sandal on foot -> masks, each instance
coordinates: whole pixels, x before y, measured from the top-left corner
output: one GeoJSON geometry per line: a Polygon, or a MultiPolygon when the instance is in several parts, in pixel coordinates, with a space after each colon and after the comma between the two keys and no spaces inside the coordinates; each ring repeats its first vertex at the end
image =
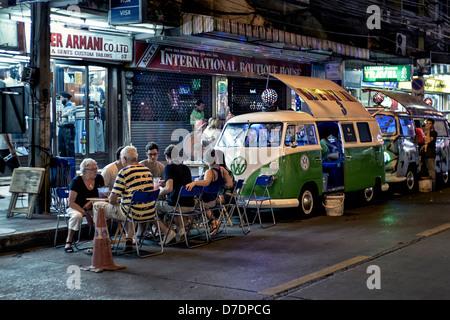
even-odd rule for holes
{"type": "Polygon", "coordinates": [[[217,232],[220,226],[220,223],[217,222],[217,220],[213,220],[211,224],[211,230],[210,235],[215,235],[217,232]]]}
{"type": "Polygon", "coordinates": [[[66,253],[73,253],[74,251],[72,246],[72,242],[66,242],[66,246],[69,245],[70,245],[69,247],[65,247],[64,249],[66,253]]]}

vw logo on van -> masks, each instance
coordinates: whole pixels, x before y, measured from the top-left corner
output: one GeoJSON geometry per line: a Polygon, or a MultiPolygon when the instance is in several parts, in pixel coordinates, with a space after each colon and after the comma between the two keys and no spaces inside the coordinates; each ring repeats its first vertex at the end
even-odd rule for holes
{"type": "Polygon", "coordinates": [[[305,154],[304,153],[301,157],[300,162],[301,167],[304,171],[308,170],[309,166],[309,159],[307,155],[305,154]]]}
{"type": "Polygon", "coordinates": [[[245,171],[247,167],[247,163],[245,159],[241,156],[238,157],[232,160],[230,167],[230,168],[234,175],[240,175],[245,172],[245,171]]]}

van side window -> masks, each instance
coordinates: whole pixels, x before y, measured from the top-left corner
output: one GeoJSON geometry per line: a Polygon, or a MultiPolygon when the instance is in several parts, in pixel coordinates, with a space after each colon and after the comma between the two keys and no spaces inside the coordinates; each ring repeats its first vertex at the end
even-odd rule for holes
{"type": "Polygon", "coordinates": [[[372,140],[371,132],[370,131],[369,124],[365,122],[358,122],[357,125],[358,130],[360,139],[360,142],[371,142],[372,140]]]}
{"type": "Polygon", "coordinates": [[[406,136],[414,137],[415,133],[415,132],[412,120],[411,119],[403,118],[399,118],[400,125],[401,129],[403,135],[406,136]]]}
{"type": "Polygon", "coordinates": [[[300,124],[296,125],[289,125],[286,132],[285,143],[286,146],[290,146],[293,141],[296,141],[297,146],[310,145],[317,144],[317,140],[315,128],[314,124],[300,124]]]}
{"type": "Polygon", "coordinates": [[[444,121],[440,121],[436,120],[434,124],[434,127],[439,137],[440,136],[447,136],[448,134],[447,135],[446,125],[444,121]]]}
{"type": "Polygon", "coordinates": [[[377,121],[381,131],[381,133],[386,134],[388,134],[392,135],[396,133],[396,123],[394,117],[387,115],[377,115],[376,118],[377,121]]]}
{"type": "Polygon", "coordinates": [[[305,129],[307,136],[308,140],[308,144],[311,145],[318,144],[317,140],[316,129],[315,131],[315,126],[311,124],[305,124],[305,129]]]}
{"type": "Polygon", "coordinates": [[[347,142],[355,142],[357,141],[353,124],[351,123],[344,123],[340,126],[342,126],[342,128],[344,139],[347,142]]]}
{"type": "Polygon", "coordinates": [[[281,141],[282,125],[281,123],[253,123],[249,128],[247,137],[245,141],[245,147],[275,147],[280,146],[281,141]]]}

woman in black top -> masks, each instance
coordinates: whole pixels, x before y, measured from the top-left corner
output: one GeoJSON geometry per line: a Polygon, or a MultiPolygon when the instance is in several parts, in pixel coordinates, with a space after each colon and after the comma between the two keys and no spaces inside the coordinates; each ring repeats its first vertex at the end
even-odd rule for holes
{"type": "Polygon", "coordinates": [[[75,177],[72,181],[69,187],[69,192],[68,207],[66,211],[70,215],[68,233],[65,246],[65,251],[70,253],[73,252],[72,243],[73,236],[80,228],[83,217],[85,215],[89,224],[93,224],[92,218],[90,214],[92,210],[92,203],[86,199],[89,198],[94,198],[99,196],[97,188],[104,187],[104,180],[102,176],[97,173],[98,169],[96,161],[87,157],[81,162],[80,167],[81,175],[75,177]]]}

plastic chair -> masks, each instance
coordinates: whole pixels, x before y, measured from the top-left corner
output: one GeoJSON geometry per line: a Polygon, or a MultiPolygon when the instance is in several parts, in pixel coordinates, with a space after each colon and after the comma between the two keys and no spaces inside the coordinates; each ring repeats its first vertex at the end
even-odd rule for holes
{"type": "MultiPolygon", "coordinates": [[[[67,229],[69,227],[69,223],[70,215],[65,211],[68,207],[69,189],[64,187],[54,188],[56,200],[57,216],[57,221],[54,240],[54,246],[57,247],[56,245],[58,233],[60,221],[62,218],[65,220],[67,229]]],[[[74,244],[76,249],[81,250],[83,249],[77,247],[80,242],[81,234],[81,222],[80,224],[78,234],[78,240],[74,244]]]]}
{"type": "Polygon", "coordinates": [[[253,224],[258,216],[261,228],[267,228],[276,225],[276,223],[272,205],[271,198],[268,188],[270,187],[273,182],[273,175],[259,175],[256,179],[249,196],[247,197],[241,197],[241,204],[243,204],[245,208],[249,207],[250,202],[254,202],[257,210],[257,214],[254,219],[253,224]],[[260,210],[262,207],[264,202],[269,202],[269,206],[272,214],[273,224],[268,226],[264,226],[261,219],[260,210]],[[262,195],[257,195],[257,190],[263,187],[263,191],[262,195]]]}
{"type": "Polygon", "coordinates": [[[231,194],[229,202],[226,206],[231,208],[228,215],[231,219],[235,209],[237,211],[240,220],[240,224],[242,231],[245,235],[250,232],[250,223],[249,223],[245,205],[246,201],[241,198],[241,193],[244,185],[245,179],[239,179],[236,183],[234,188],[231,194]],[[243,208],[242,214],[240,208],[243,208]]]}
{"type": "Polygon", "coordinates": [[[208,225],[208,236],[210,240],[215,240],[226,238],[228,235],[228,231],[226,223],[226,211],[219,196],[220,191],[221,191],[223,186],[213,185],[209,185],[204,188],[201,197],[201,204],[203,207],[203,211],[206,217],[206,210],[212,211],[211,212],[214,217],[214,211],[219,213],[217,220],[219,224],[219,227],[216,233],[218,235],[222,226],[225,231],[226,235],[220,237],[216,236],[213,238],[212,231],[208,225]],[[205,195],[209,195],[209,199],[214,199],[215,206],[206,208],[204,200],[205,195]]]}
{"type": "MultiPolygon", "coordinates": [[[[122,224],[122,231],[125,230],[126,223],[132,223],[133,230],[137,229],[136,228],[136,223],[145,223],[145,227],[143,231],[141,239],[138,240],[137,237],[136,232],[133,232],[133,236],[136,247],[136,252],[139,257],[143,258],[156,255],[162,254],[164,250],[160,227],[160,221],[158,217],[155,209],[155,214],[153,217],[143,220],[139,220],[136,222],[132,213],[132,208],[137,205],[142,206],[148,205],[152,207],[155,207],[155,203],[159,195],[160,190],[159,189],[152,191],[134,191],[128,208],[126,220],[122,224]],[[141,254],[140,248],[142,247],[145,237],[145,235],[153,223],[156,223],[157,227],[160,246],[160,251],[147,254],[141,254]]],[[[153,232],[151,227],[150,229],[151,233],[156,243],[157,236],[153,232]]],[[[116,252],[117,254],[117,249],[120,244],[120,239],[118,240],[116,247],[116,252]]],[[[124,234],[120,232],[120,237],[124,234]]]]}
{"type": "Polygon", "coordinates": [[[188,248],[192,248],[207,244],[209,243],[207,220],[201,202],[196,204],[199,205],[199,209],[196,205],[193,210],[189,212],[183,212],[180,203],[180,199],[185,198],[194,198],[194,200],[199,200],[203,190],[203,187],[197,186],[189,191],[183,186],[180,190],[174,209],[175,210],[167,214],[171,217],[168,228],[171,229],[173,222],[175,216],[179,216],[182,224],[182,227],[185,231],[185,243],[188,248]],[[195,245],[191,245],[191,240],[202,237],[205,236],[205,240],[197,242],[195,245]],[[185,220],[190,221],[186,227],[185,220]],[[193,230],[197,230],[197,234],[193,234],[193,230]],[[201,231],[202,227],[205,231],[202,233],[201,231]]]}

